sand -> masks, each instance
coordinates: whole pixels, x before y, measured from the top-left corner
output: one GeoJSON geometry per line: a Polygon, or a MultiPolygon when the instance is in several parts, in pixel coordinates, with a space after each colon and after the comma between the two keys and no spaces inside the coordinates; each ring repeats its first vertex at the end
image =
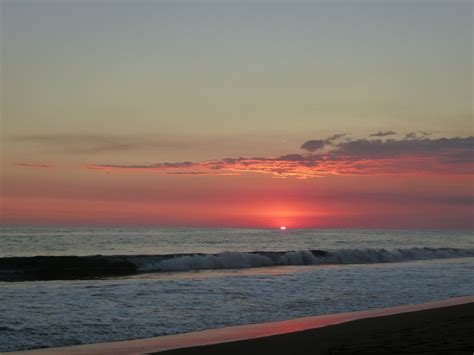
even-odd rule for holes
{"type": "Polygon", "coordinates": [[[441,354],[463,354],[470,355],[474,353],[474,303],[471,304],[372,318],[353,321],[337,325],[310,330],[248,340],[159,352],[160,355],[215,354],[316,354],[441,354]]]}
{"type": "Polygon", "coordinates": [[[116,355],[153,353],[168,354],[310,354],[474,354],[474,295],[423,304],[403,306],[374,310],[334,314],[302,318],[285,321],[239,326],[145,339],[35,350],[17,353],[30,354],[112,354],[116,355]]]}

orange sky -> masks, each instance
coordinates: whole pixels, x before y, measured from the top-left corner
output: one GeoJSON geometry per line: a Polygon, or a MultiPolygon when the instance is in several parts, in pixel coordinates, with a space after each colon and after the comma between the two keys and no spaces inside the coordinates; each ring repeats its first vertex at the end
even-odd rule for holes
{"type": "Polygon", "coordinates": [[[355,1],[319,2],[193,2],[25,1],[1,1],[2,87],[1,224],[280,227],[473,228],[474,162],[472,56],[472,2],[460,0],[445,2],[355,1]]]}
{"type": "Polygon", "coordinates": [[[153,172],[114,172],[110,174],[86,169],[38,168],[19,167],[10,169],[14,173],[3,181],[8,188],[7,196],[3,198],[3,222],[7,224],[102,225],[200,226],[249,227],[266,227],[271,228],[286,224],[289,228],[322,227],[435,228],[472,228],[472,176],[449,175],[443,176],[337,176],[302,180],[294,178],[277,179],[266,175],[253,174],[234,176],[161,176],[153,172]]]}

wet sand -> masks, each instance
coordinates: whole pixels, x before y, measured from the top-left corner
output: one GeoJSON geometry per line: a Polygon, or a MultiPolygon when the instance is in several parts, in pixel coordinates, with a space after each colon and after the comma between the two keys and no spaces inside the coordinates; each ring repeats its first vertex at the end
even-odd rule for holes
{"type": "Polygon", "coordinates": [[[84,354],[91,355],[100,354],[107,355],[159,353],[172,355],[187,354],[309,354],[474,354],[474,295],[423,304],[393,307],[366,311],[332,314],[294,319],[285,321],[237,326],[152,338],[55,348],[41,349],[15,353],[20,354],[84,354]]]}

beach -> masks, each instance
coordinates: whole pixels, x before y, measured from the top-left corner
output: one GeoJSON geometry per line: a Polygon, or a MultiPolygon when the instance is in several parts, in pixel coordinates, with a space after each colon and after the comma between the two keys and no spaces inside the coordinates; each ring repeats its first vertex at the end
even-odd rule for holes
{"type": "Polygon", "coordinates": [[[375,310],[333,314],[275,322],[239,326],[144,339],[27,351],[12,354],[144,354],[149,353],[168,354],[327,354],[472,354],[474,347],[474,297],[468,296],[416,305],[401,306],[375,310]]]}
{"type": "Polygon", "coordinates": [[[474,347],[474,303],[463,305],[358,320],[336,325],[304,331],[242,341],[179,349],[158,353],[171,355],[200,354],[347,354],[472,354],[474,347]]]}

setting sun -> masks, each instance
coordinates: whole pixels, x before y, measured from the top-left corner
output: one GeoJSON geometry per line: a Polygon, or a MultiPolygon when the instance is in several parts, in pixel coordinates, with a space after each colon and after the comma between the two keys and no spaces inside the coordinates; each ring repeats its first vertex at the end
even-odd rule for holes
{"type": "Polygon", "coordinates": [[[282,226],[281,225],[280,230],[286,230],[286,226],[282,226]]]}

